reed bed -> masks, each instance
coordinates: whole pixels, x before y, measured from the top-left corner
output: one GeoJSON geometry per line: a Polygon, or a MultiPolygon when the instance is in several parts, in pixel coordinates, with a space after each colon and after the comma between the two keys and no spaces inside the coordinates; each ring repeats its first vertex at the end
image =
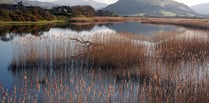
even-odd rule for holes
{"type": "Polygon", "coordinates": [[[14,48],[14,52],[17,59],[14,59],[13,64],[17,65],[18,64],[33,64],[38,61],[48,61],[49,64],[50,60],[54,61],[53,62],[59,61],[61,62],[67,60],[76,60],[84,59],[89,61],[86,63],[96,66],[104,66],[117,67],[133,65],[139,62],[140,58],[144,56],[144,52],[142,42],[139,40],[143,38],[141,37],[135,38],[135,40],[132,40],[133,36],[124,35],[120,34],[109,34],[103,33],[105,34],[96,34],[93,36],[86,37],[74,38],[74,36],[68,36],[58,37],[54,36],[49,38],[47,37],[36,38],[30,37],[26,39],[21,39],[20,41],[18,40],[14,42],[15,47],[14,48]]]}
{"type": "Polygon", "coordinates": [[[72,18],[70,21],[70,22],[75,23],[96,23],[94,24],[101,23],[108,23],[117,22],[121,22],[136,21],[140,21],[141,19],[142,18],[132,17],[94,17],[90,18],[82,17],[75,17],[77,18],[72,18]]]}
{"type": "Polygon", "coordinates": [[[133,37],[129,37],[125,36],[118,34],[110,36],[102,38],[101,35],[96,35],[98,36],[94,37],[92,42],[95,43],[95,45],[93,44],[87,52],[87,56],[92,64],[93,65],[103,66],[116,67],[120,67],[131,66],[135,65],[139,63],[141,58],[143,58],[145,50],[144,50],[142,45],[138,44],[131,39],[129,39],[133,37]]]}
{"type": "Polygon", "coordinates": [[[180,19],[172,18],[146,18],[141,20],[142,22],[143,23],[158,24],[165,24],[172,25],[181,26],[194,29],[201,29],[208,30],[209,28],[209,20],[207,19],[186,19],[178,18],[180,19]]]}
{"type": "Polygon", "coordinates": [[[209,40],[208,36],[209,36],[207,33],[199,31],[200,32],[187,32],[180,34],[175,35],[160,41],[156,46],[156,51],[158,51],[159,56],[165,61],[174,60],[174,59],[178,61],[179,60],[197,60],[208,59],[209,53],[209,40]]]}
{"type": "Polygon", "coordinates": [[[90,35],[73,35],[49,36],[21,38],[14,42],[14,60],[11,66],[11,70],[15,84],[12,90],[8,90],[0,85],[0,101],[3,102],[77,102],[99,102],[103,103],[116,102],[121,102],[148,103],[152,102],[161,103],[198,103],[196,102],[207,103],[209,94],[209,76],[208,45],[208,33],[201,31],[186,31],[182,32],[165,32],[157,33],[148,39],[147,37],[132,35],[107,33],[90,35]]]}
{"type": "MultiPolygon", "coordinates": [[[[92,67],[93,68],[88,68],[82,67],[78,64],[72,67],[72,64],[57,65],[63,68],[57,69],[41,69],[45,63],[43,63],[37,67],[31,68],[19,68],[19,71],[13,71],[15,84],[14,89],[9,91],[1,87],[0,93],[2,102],[89,102],[87,103],[96,102],[128,102],[140,102],[144,103],[151,102],[173,103],[177,102],[184,103],[197,103],[195,102],[207,103],[209,94],[208,93],[208,80],[209,80],[208,76],[199,79],[200,75],[207,73],[209,67],[207,62],[200,66],[196,63],[186,67],[187,63],[180,63],[175,66],[180,71],[176,72],[172,71],[162,71],[164,64],[155,59],[151,59],[152,65],[148,63],[143,63],[137,67],[133,68],[128,68],[129,70],[124,69],[120,68],[120,73],[114,69],[109,69],[109,71],[104,71],[104,70],[92,67]],[[156,69],[154,76],[143,77],[141,73],[140,68],[152,69],[156,69]],[[188,78],[187,74],[180,74],[183,72],[190,72],[188,78]],[[196,68],[198,71],[193,72],[196,68]],[[182,82],[182,77],[184,79],[182,82]]],[[[172,67],[170,64],[166,64],[166,68],[172,67]]]]}

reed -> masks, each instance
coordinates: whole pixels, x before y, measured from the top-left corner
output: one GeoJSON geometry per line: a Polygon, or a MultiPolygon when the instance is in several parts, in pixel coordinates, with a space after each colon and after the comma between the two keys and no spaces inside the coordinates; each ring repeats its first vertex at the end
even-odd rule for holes
{"type": "Polygon", "coordinates": [[[178,60],[194,60],[200,59],[198,60],[206,59],[208,58],[209,52],[208,53],[209,47],[208,49],[209,43],[208,34],[204,32],[198,31],[200,32],[187,32],[176,35],[172,35],[171,37],[161,40],[156,46],[156,51],[158,51],[159,55],[163,60],[168,61],[173,59],[178,60]]]}
{"type": "Polygon", "coordinates": [[[92,65],[105,66],[118,67],[131,66],[135,65],[139,63],[141,58],[143,58],[145,51],[142,45],[136,43],[137,39],[133,41],[129,35],[129,37],[121,35],[122,34],[116,34],[114,35],[110,35],[107,37],[102,38],[101,35],[98,35],[94,37],[92,42],[98,44],[100,44],[92,47],[87,52],[87,56],[92,64],[92,65]]]}
{"type": "Polygon", "coordinates": [[[150,38],[123,33],[118,34],[112,33],[108,33],[89,35],[71,35],[51,36],[20,39],[14,43],[15,47],[13,48],[15,56],[13,64],[17,67],[12,70],[14,82],[16,81],[14,88],[10,91],[0,86],[0,101],[4,102],[84,102],[137,102],[145,103],[149,102],[166,103],[195,103],[199,102],[204,103],[208,103],[209,89],[208,84],[209,80],[208,75],[208,53],[208,32],[198,31],[184,31],[182,32],[165,32],[157,33],[150,38]]]}
{"type": "MultiPolygon", "coordinates": [[[[66,69],[62,68],[58,69],[53,68],[52,70],[48,69],[44,70],[38,69],[44,66],[40,65],[39,68],[28,68],[21,67],[25,72],[19,71],[11,72],[14,73],[14,78],[16,82],[14,88],[10,91],[0,86],[0,97],[1,102],[48,102],[46,101],[55,102],[114,102],[154,102],[173,103],[177,102],[186,103],[197,103],[195,102],[207,103],[209,94],[208,93],[209,88],[208,85],[208,77],[204,77],[203,79],[196,79],[199,77],[196,73],[204,74],[206,72],[204,71],[194,73],[190,73],[188,78],[183,79],[180,77],[185,77],[186,74],[179,74],[183,72],[193,72],[193,69],[199,69],[199,66],[196,64],[192,64],[194,68],[190,68],[186,70],[181,69],[181,71],[175,75],[170,75],[167,77],[162,77],[168,74],[161,67],[152,65],[160,62],[156,60],[153,60],[151,65],[147,63],[137,66],[139,67],[134,69],[139,72],[143,72],[138,68],[143,68],[148,67],[152,69],[155,67],[159,74],[156,73],[153,77],[144,77],[136,72],[131,74],[132,71],[119,68],[124,73],[118,73],[118,71],[112,70],[108,72],[104,72],[103,70],[92,68],[66,66],[66,69]]],[[[176,64],[176,69],[181,68],[179,67],[185,68],[186,63],[176,64]]],[[[201,68],[207,71],[208,65],[202,65],[201,68]]],[[[169,74],[174,74],[174,71],[169,74]]],[[[163,65],[164,63],[160,64],[163,65]]]]}
{"type": "Polygon", "coordinates": [[[201,29],[207,30],[209,28],[208,24],[209,26],[209,20],[207,19],[186,19],[178,18],[180,19],[172,18],[144,18],[146,19],[142,19],[142,23],[158,24],[164,24],[173,25],[185,27],[193,29],[198,29],[196,28],[201,29]]]}

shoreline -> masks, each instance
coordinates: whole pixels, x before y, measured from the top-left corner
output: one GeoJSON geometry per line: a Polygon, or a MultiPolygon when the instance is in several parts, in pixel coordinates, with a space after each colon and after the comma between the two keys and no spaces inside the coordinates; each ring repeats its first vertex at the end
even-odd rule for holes
{"type": "Polygon", "coordinates": [[[205,19],[187,18],[153,18],[135,17],[89,17],[91,18],[83,17],[76,17],[69,20],[55,20],[49,21],[45,20],[36,22],[28,21],[0,21],[0,26],[11,25],[42,25],[58,23],[68,23],[78,25],[96,24],[101,24],[114,23],[131,22],[139,22],[145,24],[151,24],[168,25],[180,26],[182,27],[203,29],[209,29],[209,19],[205,19]]]}
{"type": "Polygon", "coordinates": [[[168,25],[179,26],[189,28],[196,29],[194,28],[201,29],[209,29],[209,19],[205,19],[191,18],[152,18],[136,17],[101,17],[85,18],[78,18],[80,17],[71,19],[70,23],[75,24],[83,25],[88,24],[98,24],[113,23],[130,22],[139,22],[145,24],[168,25]]]}
{"type": "Polygon", "coordinates": [[[85,17],[76,17],[74,18],[73,18],[69,20],[54,20],[50,21],[44,20],[35,22],[31,21],[0,21],[0,26],[11,25],[43,25],[47,24],[60,23],[64,23],[79,24],[85,25],[86,24],[103,24],[107,23],[120,22],[135,21],[138,21],[142,19],[138,17],[89,17],[91,18],[85,17]]]}
{"type": "Polygon", "coordinates": [[[63,23],[67,21],[63,20],[54,20],[50,21],[44,20],[43,21],[39,21],[35,22],[31,21],[0,21],[0,26],[13,25],[43,25],[50,24],[59,23],[63,23]]]}
{"type": "Polygon", "coordinates": [[[94,23],[109,22],[120,22],[135,21],[139,21],[143,18],[139,17],[93,17],[89,18],[85,17],[74,17],[76,18],[71,18],[73,19],[69,20],[69,22],[74,23],[94,23]]]}
{"type": "Polygon", "coordinates": [[[151,24],[164,25],[171,25],[184,27],[193,29],[197,28],[195,29],[209,29],[209,19],[199,19],[183,18],[144,18],[146,19],[142,19],[141,23],[147,24],[151,24]]]}

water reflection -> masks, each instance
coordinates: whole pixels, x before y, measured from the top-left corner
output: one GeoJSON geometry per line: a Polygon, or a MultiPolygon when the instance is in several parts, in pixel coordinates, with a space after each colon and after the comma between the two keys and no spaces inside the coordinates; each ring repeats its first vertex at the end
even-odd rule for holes
{"type": "Polygon", "coordinates": [[[136,34],[140,34],[151,35],[155,32],[164,31],[179,31],[184,30],[183,28],[175,27],[176,26],[160,25],[144,24],[143,24],[136,22],[126,22],[124,23],[115,23],[106,25],[107,27],[112,29],[118,32],[127,32],[136,34]]]}
{"type": "Polygon", "coordinates": [[[12,33],[21,35],[31,33],[33,35],[42,35],[42,32],[49,31],[50,29],[53,25],[24,25],[20,26],[2,26],[0,29],[0,34],[2,35],[6,35],[8,33],[12,33]]]}
{"type": "MultiPolygon", "coordinates": [[[[3,41],[9,41],[14,39],[16,35],[17,36],[24,36],[30,34],[30,35],[39,36],[44,35],[46,33],[51,32],[49,31],[55,28],[60,29],[60,28],[64,30],[63,31],[66,29],[78,32],[85,31],[89,31],[91,30],[96,26],[92,24],[86,25],[77,25],[65,23],[62,24],[58,24],[44,25],[31,25],[15,26],[4,26],[0,27],[0,39],[3,41]]],[[[59,34],[63,32],[61,30],[59,34]]]]}
{"type": "MultiPolygon", "coordinates": [[[[38,36],[43,35],[50,32],[50,30],[54,29],[58,29],[59,31],[58,35],[59,34],[64,33],[62,32],[67,33],[65,30],[76,32],[78,33],[84,31],[90,32],[94,29],[95,32],[95,28],[101,30],[104,28],[108,29],[108,31],[121,32],[128,32],[136,34],[140,34],[149,35],[153,34],[153,32],[166,31],[180,31],[185,30],[179,27],[164,25],[159,26],[159,25],[142,24],[138,22],[127,22],[123,23],[118,23],[100,24],[97,25],[93,24],[75,24],[63,23],[59,24],[41,25],[28,25],[16,26],[18,25],[10,26],[1,26],[0,29],[0,40],[5,41],[9,41],[14,39],[14,36],[20,36],[29,35],[27,34],[38,36]]],[[[104,30],[100,32],[107,32],[104,30]]],[[[71,32],[68,32],[68,34],[71,34],[71,32]]]]}

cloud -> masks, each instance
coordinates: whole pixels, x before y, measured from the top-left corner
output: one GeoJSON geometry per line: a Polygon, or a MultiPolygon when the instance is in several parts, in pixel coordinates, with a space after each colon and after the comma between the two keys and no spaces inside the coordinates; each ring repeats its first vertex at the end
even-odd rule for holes
{"type": "Polygon", "coordinates": [[[207,0],[177,0],[175,1],[181,2],[190,6],[202,3],[208,3],[209,1],[207,0]]]}
{"type": "Polygon", "coordinates": [[[106,3],[109,4],[114,3],[119,0],[96,0],[94,1],[106,3]]]}

